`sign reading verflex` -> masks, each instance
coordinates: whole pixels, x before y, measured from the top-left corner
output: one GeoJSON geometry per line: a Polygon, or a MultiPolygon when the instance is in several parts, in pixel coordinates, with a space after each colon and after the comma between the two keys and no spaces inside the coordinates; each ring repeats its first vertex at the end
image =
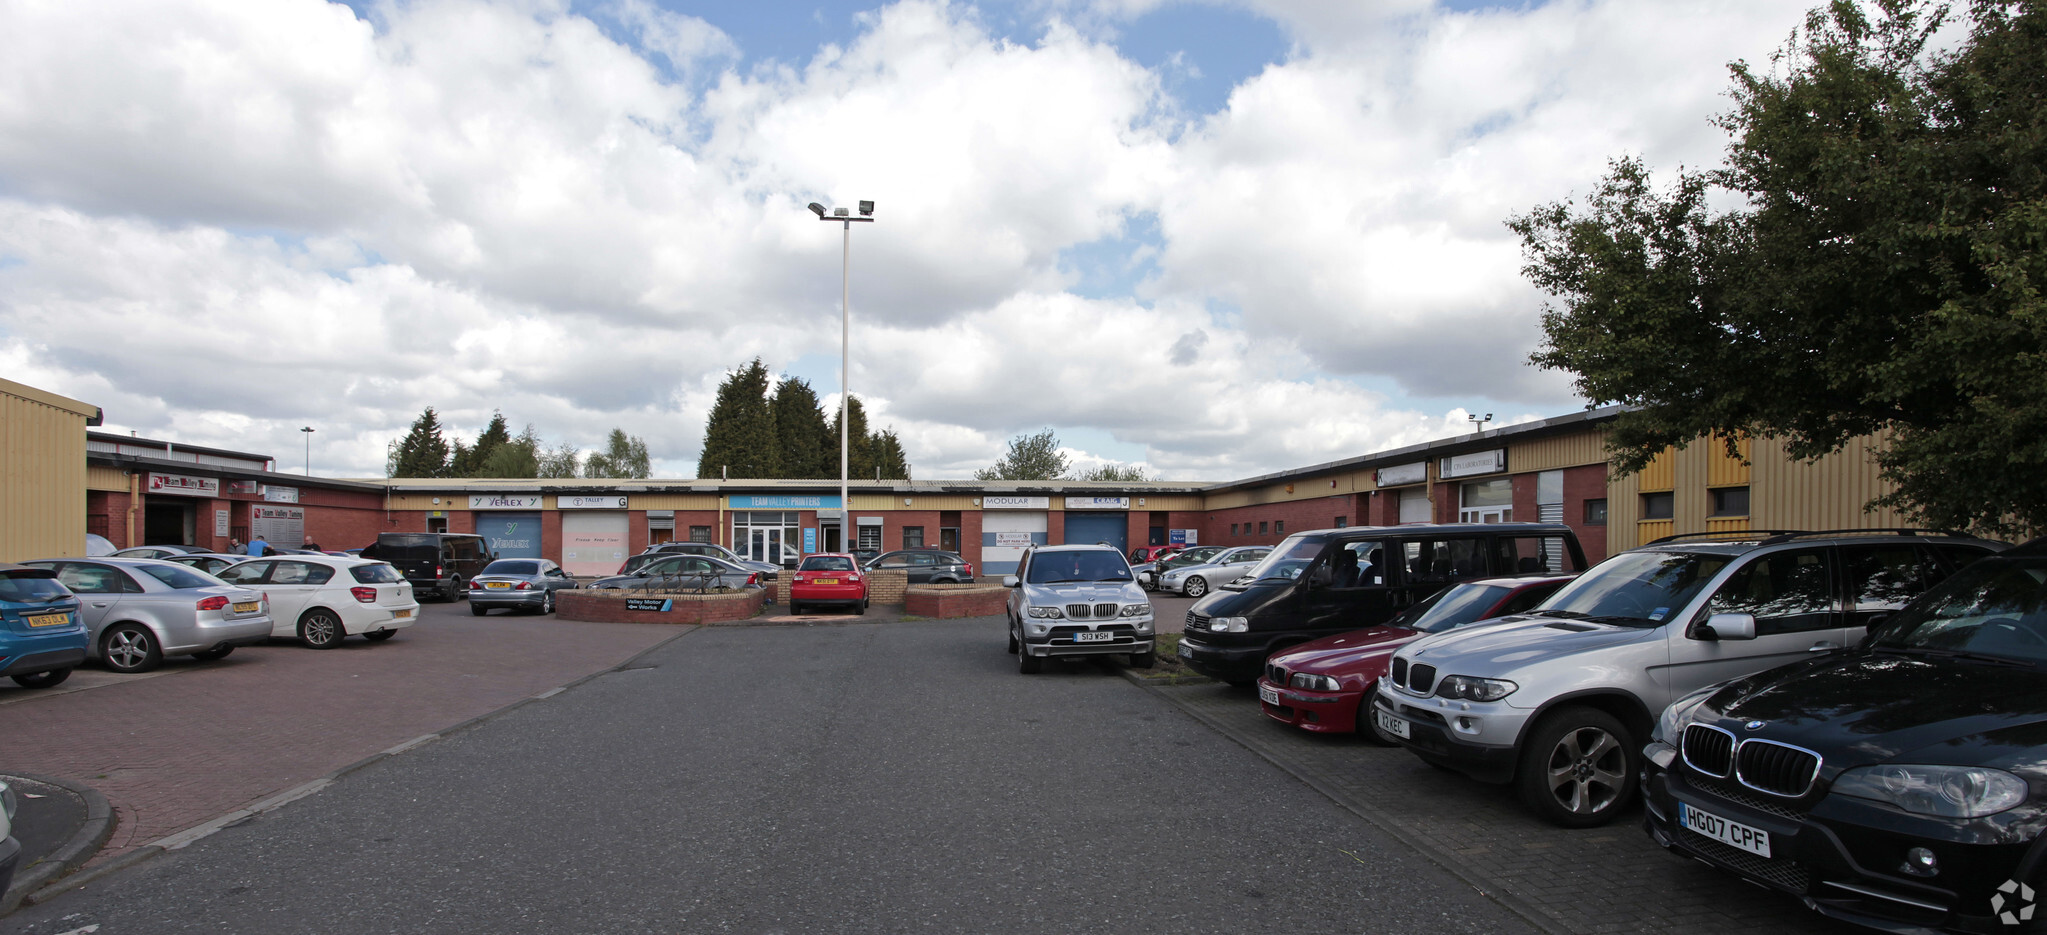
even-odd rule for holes
{"type": "Polygon", "coordinates": [[[470,494],[469,498],[469,510],[538,510],[542,506],[542,495],[470,494]]]}

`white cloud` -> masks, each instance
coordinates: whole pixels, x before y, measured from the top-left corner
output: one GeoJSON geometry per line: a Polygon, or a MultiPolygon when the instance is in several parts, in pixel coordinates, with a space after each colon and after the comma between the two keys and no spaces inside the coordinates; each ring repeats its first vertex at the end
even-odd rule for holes
{"type": "Polygon", "coordinates": [[[300,426],[315,425],[313,466],[325,474],[377,473],[386,445],[428,404],[469,435],[496,409],[549,437],[594,446],[613,425],[646,437],[663,474],[691,473],[706,411],[724,370],[759,354],[773,366],[837,352],[840,231],[803,211],[804,202],[877,201],[877,221],[853,232],[854,385],[879,425],[899,428],[920,477],[962,477],[998,458],[1009,436],[1048,425],[1085,427],[1142,450],[1154,474],[1219,480],[1419,441],[1468,428],[1448,399],[1550,414],[1573,407],[1564,380],[1526,368],[1539,298],[1523,281],[1505,216],[1591,186],[1612,154],[1643,153],[1656,165],[1717,160],[1725,60],[1767,54],[1796,17],[1779,4],[1742,0],[1675,6],[1604,0],[1480,14],[1441,13],[1421,0],[1352,4],[1245,0],[1297,37],[1295,53],[1237,87],[1224,111],[1187,124],[1159,76],[1131,62],[1082,20],[1127,22],[1167,0],[1051,1],[1041,34],[1025,45],[990,37],[972,7],[911,0],[880,8],[852,41],[791,65],[744,70],[740,44],[714,23],[635,0],[600,7],[626,31],[614,38],[559,0],[416,0],[379,7],[377,28],[319,0],[140,0],[83,5],[30,0],[0,6],[0,363],[20,379],[105,406],[111,426],[302,461],[300,426]],[[1127,233],[1132,218],[1154,215],[1160,240],[1134,246],[1157,272],[1135,295],[1082,298],[1061,266],[1062,252],[1127,233]]]}

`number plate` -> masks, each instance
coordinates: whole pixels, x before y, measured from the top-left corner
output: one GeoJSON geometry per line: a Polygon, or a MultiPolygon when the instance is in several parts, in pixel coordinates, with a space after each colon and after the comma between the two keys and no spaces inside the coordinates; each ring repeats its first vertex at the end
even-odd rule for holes
{"type": "Polygon", "coordinates": [[[1278,690],[1268,685],[1260,684],[1258,689],[1261,700],[1265,703],[1277,706],[1283,706],[1278,690]]]}
{"type": "Polygon", "coordinates": [[[506,582],[486,582],[484,587],[488,590],[506,590],[512,586],[506,582]]]}
{"type": "Polygon", "coordinates": [[[410,610],[398,610],[392,612],[392,617],[395,619],[402,619],[411,617],[413,612],[410,610]]]}
{"type": "Polygon", "coordinates": [[[818,578],[813,580],[811,584],[822,585],[835,585],[839,583],[838,579],[834,578],[818,578]]]}
{"type": "Polygon", "coordinates": [[[58,626],[67,625],[70,621],[70,615],[62,613],[50,614],[28,616],[24,618],[30,628],[58,626]]]}
{"type": "Polygon", "coordinates": [[[1112,642],[1116,636],[1113,632],[1105,631],[1088,631],[1074,633],[1074,642],[1078,643],[1095,642],[1112,642]]]}
{"type": "Polygon", "coordinates": [[[1391,715],[1374,707],[1373,712],[1376,724],[1383,730],[1396,737],[1406,739],[1410,738],[1410,726],[1407,720],[1391,715]]]}
{"type": "Polygon", "coordinates": [[[246,602],[238,602],[232,605],[234,613],[252,613],[260,610],[260,602],[252,601],[246,602]]]}
{"type": "Polygon", "coordinates": [[[1681,823],[1687,828],[1701,835],[1747,852],[1767,858],[1771,856],[1768,832],[1738,823],[1680,802],[1679,807],[1681,823]]]}
{"type": "Polygon", "coordinates": [[[1177,654],[1182,657],[1191,658],[1194,654],[1192,648],[1182,640],[1177,646],[1177,654]]]}

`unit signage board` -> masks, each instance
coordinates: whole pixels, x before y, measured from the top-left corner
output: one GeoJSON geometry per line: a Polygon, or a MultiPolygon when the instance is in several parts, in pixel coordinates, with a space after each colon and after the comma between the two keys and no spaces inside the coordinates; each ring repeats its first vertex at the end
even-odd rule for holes
{"type": "Polygon", "coordinates": [[[628,598],[625,602],[628,611],[665,612],[672,610],[673,604],[672,599],[644,598],[628,598]]]}
{"type": "Polygon", "coordinates": [[[231,495],[247,495],[254,496],[261,494],[263,485],[254,481],[230,481],[225,486],[226,492],[231,495]]]}
{"type": "Polygon", "coordinates": [[[263,491],[263,499],[269,502],[296,503],[300,502],[300,492],[298,488],[290,487],[284,487],[266,486],[263,491]]]}
{"type": "Polygon", "coordinates": [[[226,536],[230,534],[230,511],[226,510],[215,510],[214,536],[226,536]]]}
{"type": "Polygon", "coordinates": [[[732,509],[839,509],[841,502],[839,495],[730,495],[728,506],[732,509]]]}
{"type": "Polygon", "coordinates": [[[1392,466],[1378,469],[1376,473],[1376,485],[1382,488],[1421,483],[1427,479],[1427,462],[1416,462],[1408,464],[1392,466]]]}
{"type": "Polygon", "coordinates": [[[1033,543],[1033,534],[1029,532],[993,532],[995,548],[1029,548],[1033,543]]]}
{"type": "Polygon", "coordinates": [[[1441,459],[1440,476],[1445,479],[1503,472],[1507,470],[1507,453],[1504,448],[1452,456],[1441,459]]]}
{"type": "MultiPolygon", "coordinates": [[[[622,495],[606,495],[602,496],[557,496],[557,509],[596,509],[621,510],[627,508],[627,497],[622,495]]],[[[669,515],[672,519],[672,510],[669,515]]]]}
{"type": "Polygon", "coordinates": [[[469,498],[469,510],[539,510],[542,505],[543,496],[536,494],[525,495],[493,494],[470,494],[469,498]]]}
{"type": "Polygon", "coordinates": [[[301,507],[285,506],[251,506],[250,511],[252,540],[261,539],[274,546],[297,547],[304,543],[304,522],[305,510],[301,507]]]}
{"type": "Polygon", "coordinates": [[[804,554],[812,554],[817,552],[817,527],[804,527],[802,537],[802,550],[804,554]]]}
{"type": "Polygon", "coordinates": [[[147,493],[155,493],[205,497],[217,497],[220,493],[220,481],[215,478],[199,477],[182,475],[150,473],[148,477],[147,493]]]}
{"type": "Polygon", "coordinates": [[[1035,509],[1040,510],[1049,509],[1049,497],[1041,496],[983,496],[982,501],[983,509],[994,510],[1004,509],[1025,510],[1035,509]]]}
{"type": "Polygon", "coordinates": [[[1065,510],[1126,510],[1130,509],[1131,497],[1083,497],[1067,496],[1065,500],[1065,510]]]}

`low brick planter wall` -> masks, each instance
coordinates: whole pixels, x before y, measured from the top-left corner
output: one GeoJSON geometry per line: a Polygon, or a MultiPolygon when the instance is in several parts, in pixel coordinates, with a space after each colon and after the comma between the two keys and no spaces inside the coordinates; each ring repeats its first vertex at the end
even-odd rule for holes
{"type": "Polygon", "coordinates": [[[619,590],[578,590],[558,591],[555,617],[560,619],[599,622],[662,624],[705,624],[748,619],[757,615],[762,608],[768,592],[761,589],[727,593],[646,594],[619,590]]]}
{"type": "Polygon", "coordinates": [[[999,585],[977,584],[908,585],[903,598],[904,614],[944,619],[1002,615],[1005,611],[1008,589],[999,585]]]}
{"type": "MultiPolygon", "coordinates": [[[[907,584],[907,573],[901,570],[877,570],[864,573],[868,582],[870,604],[900,604],[904,602],[904,595],[907,584]]],[[[785,608],[788,604],[788,589],[796,574],[795,570],[784,570],[768,588],[773,591],[776,602],[785,608]]]]}

